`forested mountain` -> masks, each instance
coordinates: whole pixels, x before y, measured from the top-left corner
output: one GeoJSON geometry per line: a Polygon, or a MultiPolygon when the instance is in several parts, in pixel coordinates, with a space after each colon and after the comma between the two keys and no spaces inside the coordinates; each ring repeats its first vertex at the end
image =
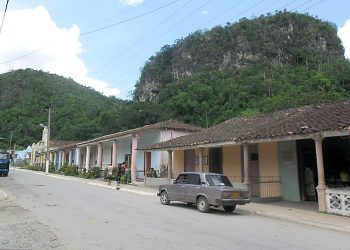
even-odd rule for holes
{"type": "Polygon", "coordinates": [[[344,50],[334,25],[304,14],[280,12],[273,15],[263,16],[249,20],[243,19],[236,23],[219,26],[207,31],[198,31],[163,48],[146,62],[134,92],[134,100],[126,101],[104,96],[90,88],[82,86],[70,79],[40,71],[30,69],[13,71],[0,75],[0,138],[0,148],[6,148],[12,132],[13,137],[12,144],[26,146],[40,139],[42,130],[40,123],[47,124],[47,107],[52,106],[51,138],[58,140],[85,140],[102,135],[145,125],[172,118],[192,124],[207,127],[237,116],[249,116],[304,105],[350,98],[350,62],[344,58],[344,50]]]}
{"type": "Polygon", "coordinates": [[[51,139],[56,140],[84,140],[93,138],[102,135],[116,132],[121,130],[134,128],[149,123],[156,122],[167,117],[160,117],[168,112],[164,109],[160,109],[157,104],[152,106],[146,103],[138,103],[130,101],[124,101],[111,97],[107,97],[92,89],[81,85],[69,79],[56,75],[30,69],[13,71],[0,75],[0,148],[7,148],[12,134],[12,146],[15,143],[22,146],[27,146],[41,139],[42,128],[40,124],[47,124],[48,118],[47,108],[52,106],[51,121],[51,139]]]}
{"type": "Polygon", "coordinates": [[[157,54],[148,60],[142,70],[134,95],[136,101],[148,101],[164,105],[174,112],[173,116],[186,122],[202,126],[210,126],[235,116],[255,115],[291,107],[342,99],[349,98],[350,94],[350,62],[344,58],[344,50],[334,25],[305,14],[279,12],[273,15],[262,16],[249,20],[245,18],[234,24],[229,23],[224,27],[219,26],[207,31],[197,31],[171,45],[164,46],[157,54]]]}

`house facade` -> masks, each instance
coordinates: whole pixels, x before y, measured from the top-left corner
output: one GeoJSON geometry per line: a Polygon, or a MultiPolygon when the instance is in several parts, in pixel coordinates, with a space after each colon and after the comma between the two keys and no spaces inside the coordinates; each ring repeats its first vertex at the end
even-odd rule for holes
{"type": "MultiPolygon", "coordinates": [[[[135,149],[138,147],[142,147],[162,142],[191,133],[200,131],[201,128],[172,120],[170,120],[129,130],[103,136],[89,140],[80,142],[75,142],[54,148],[50,147],[50,164],[58,171],[64,164],[77,166],[80,169],[84,169],[88,170],[92,167],[99,167],[102,171],[110,164],[117,166],[125,161],[126,168],[130,168],[132,181],[140,180],[144,180],[150,172],[151,169],[154,169],[159,177],[167,176],[168,162],[168,154],[165,152],[140,152],[135,149]]],[[[45,162],[41,159],[45,159],[45,150],[41,150],[33,162],[45,162]]]]}
{"type": "Polygon", "coordinates": [[[200,171],[222,173],[228,176],[235,185],[242,185],[248,188],[254,200],[270,200],[281,199],[291,201],[305,201],[318,202],[319,211],[350,215],[350,183],[341,179],[341,171],[350,172],[350,100],[341,102],[296,108],[251,118],[234,118],[211,128],[206,129],[196,133],[139,149],[145,151],[167,151],[172,160],[168,178],[174,178],[182,171],[200,171]]]}

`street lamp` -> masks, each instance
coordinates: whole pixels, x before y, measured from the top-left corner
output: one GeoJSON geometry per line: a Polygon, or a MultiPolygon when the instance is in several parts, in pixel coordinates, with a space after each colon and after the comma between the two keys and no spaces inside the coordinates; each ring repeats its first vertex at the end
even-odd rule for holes
{"type": "MultiPolygon", "coordinates": [[[[47,134],[46,141],[47,139],[46,146],[46,156],[45,173],[48,174],[49,172],[49,162],[50,164],[49,155],[50,155],[49,152],[49,148],[50,132],[51,115],[51,108],[48,108],[48,119],[47,134]]],[[[40,124],[40,126],[45,127],[43,124],[40,124]]]]}

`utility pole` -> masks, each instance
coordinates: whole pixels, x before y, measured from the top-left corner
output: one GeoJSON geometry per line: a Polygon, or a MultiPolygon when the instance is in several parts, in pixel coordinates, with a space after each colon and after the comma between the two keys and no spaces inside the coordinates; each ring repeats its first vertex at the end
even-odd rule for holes
{"type": "Polygon", "coordinates": [[[46,158],[45,173],[48,174],[49,172],[50,156],[49,147],[50,135],[50,131],[51,115],[51,108],[48,108],[48,126],[47,137],[46,154],[46,158]]]}

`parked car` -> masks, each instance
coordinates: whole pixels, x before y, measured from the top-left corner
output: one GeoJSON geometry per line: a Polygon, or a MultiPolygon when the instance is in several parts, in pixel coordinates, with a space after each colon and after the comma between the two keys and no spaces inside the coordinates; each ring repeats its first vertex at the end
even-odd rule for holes
{"type": "Polygon", "coordinates": [[[250,200],[248,191],[233,187],[227,176],[215,173],[191,172],[186,172],[180,174],[172,184],[160,185],[157,195],[160,196],[160,202],[164,205],[170,204],[170,201],[175,201],[186,202],[190,204],[195,204],[200,212],[208,212],[211,206],[217,207],[222,206],[226,212],[230,212],[234,211],[237,205],[243,205],[251,202],[250,200]]]}
{"type": "Polygon", "coordinates": [[[6,152],[1,152],[0,150],[0,175],[3,175],[8,176],[9,171],[9,167],[11,158],[11,156],[10,154],[6,152]]]}

